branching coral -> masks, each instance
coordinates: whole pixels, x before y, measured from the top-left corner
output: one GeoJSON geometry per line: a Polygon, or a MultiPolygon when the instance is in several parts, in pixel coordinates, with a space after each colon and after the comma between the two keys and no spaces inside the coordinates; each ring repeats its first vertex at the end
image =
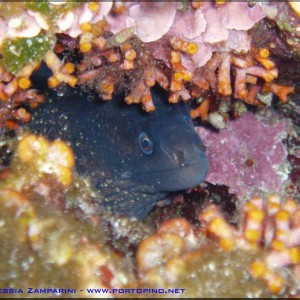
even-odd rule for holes
{"type": "MultiPolygon", "coordinates": [[[[278,75],[278,70],[274,68],[274,64],[269,58],[269,53],[268,49],[261,49],[257,50],[253,49],[252,52],[246,55],[236,55],[228,53],[216,53],[206,66],[195,70],[192,81],[193,85],[191,94],[195,97],[204,97],[206,100],[208,92],[211,91],[216,94],[222,99],[233,95],[235,99],[241,100],[248,104],[259,106],[264,105],[260,93],[267,93],[271,92],[277,95],[282,103],[286,103],[288,94],[293,93],[295,88],[271,83],[278,75]],[[234,83],[231,82],[232,74],[234,77],[234,83]],[[217,77],[214,75],[217,71],[217,77]]],[[[226,119],[228,118],[229,107],[226,112],[222,110],[217,101],[202,103],[196,108],[191,111],[193,117],[200,117],[204,120],[207,120],[210,113],[218,112],[221,118],[226,119]]],[[[239,110],[227,100],[227,105],[231,106],[236,116],[240,115],[239,110]]],[[[216,128],[221,128],[211,120],[210,121],[216,128]]]]}
{"type": "Polygon", "coordinates": [[[208,297],[216,293],[221,297],[244,296],[269,297],[281,293],[299,293],[299,288],[297,288],[300,251],[299,246],[299,206],[291,198],[282,204],[278,196],[270,196],[266,203],[259,197],[251,199],[245,204],[241,215],[240,226],[236,227],[227,223],[218,207],[210,204],[198,215],[203,227],[200,230],[181,217],[169,220],[161,224],[155,233],[146,238],[140,243],[137,254],[138,273],[142,286],[157,288],[172,288],[176,286],[185,286],[185,296],[194,297],[208,297]],[[219,246],[210,240],[219,240],[219,246]],[[290,276],[290,271],[294,272],[294,277],[290,276]]]}
{"type": "MultiPolygon", "coordinates": [[[[149,89],[157,82],[170,91],[169,102],[176,103],[180,99],[187,100],[192,97],[203,98],[203,102],[191,112],[193,116],[209,122],[217,128],[223,127],[231,110],[237,117],[245,107],[228,100],[233,97],[251,105],[262,106],[267,100],[265,94],[275,93],[283,103],[287,102],[289,94],[293,92],[293,88],[272,83],[279,73],[274,64],[269,58],[269,51],[265,49],[255,50],[250,48],[250,38],[246,30],[250,29],[260,20],[265,17],[265,6],[258,4],[251,7],[246,3],[233,2],[220,4],[207,2],[197,5],[193,3],[157,3],[143,2],[137,3],[109,2],[71,3],[53,2],[40,4],[2,5],[12,17],[12,24],[6,22],[3,14],[2,26],[14,26],[19,35],[13,36],[5,34],[1,35],[3,59],[3,69],[0,90],[0,98],[4,100],[30,87],[29,76],[43,59],[54,74],[49,79],[49,86],[53,88],[62,83],[66,83],[73,87],[77,84],[88,84],[98,91],[103,100],[110,100],[117,87],[125,87],[128,92],[126,103],[142,103],[144,109],[149,112],[155,109],[149,89]],[[65,51],[78,54],[78,49],[83,58],[81,62],[74,65],[65,59],[61,60],[61,54],[65,51]],[[25,19],[31,20],[39,30],[31,32],[32,36],[28,37],[20,30],[25,26],[28,31],[25,19]],[[32,54],[25,52],[29,44],[34,50],[32,54]],[[36,45],[41,38],[45,42],[36,45]],[[163,20],[164,26],[156,25],[163,20]],[[234,16],[243,14],[243,18],[234,16]],[[55,45],[54,33],[57,39],[55,45]]],[[[3,120],[16,119],[18,107],[13,103],[14,109],[3,109],[3,120]]],[[[28,117],[18,118],[24,122],[28,117]]]]}
{"type": "Polygon", "coordinates": [[[234,248],[241,249],[249,249],[250,252],[260,248],[267,250],[265,255],[262,259],[258,259],[251,263],[249,270],[253,277],[264,281],[272,293],[281,293],[290,285],[294,284],[288,280],[294,281],[295,288],[299,282],[300,248],[299,206],[293,199],[288,199],[284,202],[277,196],[269,196],[266,202],[262,197],[255,197],[249,200],[242,209],[240,224],[238,229],[228,224],[216,206],[210,205],[199,215],[199,219],[202,223],[208,235],[218,239],[221,247],[226,251],[230,251],[234,248]],[[293,273],[293,277],[288,279],[289,275],[288,269],[282,269],[287,266],[293,273]]]}

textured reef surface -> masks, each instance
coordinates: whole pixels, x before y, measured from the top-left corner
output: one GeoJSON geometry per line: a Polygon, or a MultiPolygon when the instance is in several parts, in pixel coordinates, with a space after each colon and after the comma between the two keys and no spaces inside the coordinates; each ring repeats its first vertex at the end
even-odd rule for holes
{"type": "MultiPolygon", "coordinates": [[[[300,298],[300,23],[300,2],[255,2],[207,1],[133,2],[121,1],[93,2],[0,2],[0,226],[1,254],[0,269],[1,289],[10,288],[12,292],[0,296],[18,297],[43,296],[63,298],[98,297],[183,297],[271,297],[300,298]],[[49,88],[63,99],[66,88],[78,88],[105,101],[115,101],[117,93],[124,92],[124,105],[130,105],[151,116],[158,112],[161,105],[179,110],[180,105],[189,106],[191,117],[204,144],[211,168],[204,182],[195,187],[160,200],[143,220],[113,214],[100,205],[92,173],[79,171],[76,150],[69,141],[45,134],[41,135],[28,130],[34,113],[38,113],[44,102],[49,103],[49,88]],[[48,67],[49,75],[45,86],[37,85],[34,76],[42,64],[48,67]],[[163,104],[158,102],[151,92],[156,84],[167,91],[163,104]],[[45,293],[28,294],[28,287],[40,290],[53,289],[45,293]],[[88,288],[109,289],[108,293],[88,292],[88,288]],[[76,289],[76,293],[69,292],[64,289],[76,289]]],[[[72,100],[54,104],[61,111],[72,111],[72,100]]],[[[81,123],[80,135],[90,135],[96,128],[81,123]]],[[[107,114],[113,132],[118,117],[107,114]]],[[[166,114],[163,124],[170,127],[175,120],[166,114]]],[[[58,116],[48,113],[41,118],[52,122],[58,116]]],[[[83,97],[81,105],[89,111],[89,100],[83,97]]],[[[165,181],[172,178],[172,184],[182,184],[180,179],[166,176],[165,181]]],[[[130,151],[123,154],[128,161],[135,158],[130,151]]],[[[106,181],[107,189],[115,187],[115,182],[106,181]]],[[[52,124],[56,129],[63,124],[58,121],[52,124]]],[[[148,140],[142,144],[149,147],[148,140]]]]}

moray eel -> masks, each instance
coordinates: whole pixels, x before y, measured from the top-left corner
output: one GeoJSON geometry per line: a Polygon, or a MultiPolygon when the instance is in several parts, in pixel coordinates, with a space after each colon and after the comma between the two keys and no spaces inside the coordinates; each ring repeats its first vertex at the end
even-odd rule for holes
{"type": "MultiPolygon", "coordinates": [[[[72,89],[67,87],[63,94],[48,89],[46,102],[33,111],[30,128],[34,133],[42,134],[51,139],[60,138],[70,143],[75,153],[77,171],[81,174],[87,176],[100,193],[101,203],[111,211],[143,219],[149,212],[157,201],[164,198],[170,193],[191,188],[203,181],[209,169],[209,162],[205,154],[204,146],[193,125],[187,104],[182,102],[175,105],[168,104],[168,93],[158,86],[151,88],[151,92],[156,108],[155,112],[145,113],[139,105],[127,105],[124,101],[124,94],[115,95],[112,101],[103,101],[95,95],[83,92],[81,88],[72,89]]],[[[37,87],[41,87],[41,77],[31,78],[37,87]]]]}

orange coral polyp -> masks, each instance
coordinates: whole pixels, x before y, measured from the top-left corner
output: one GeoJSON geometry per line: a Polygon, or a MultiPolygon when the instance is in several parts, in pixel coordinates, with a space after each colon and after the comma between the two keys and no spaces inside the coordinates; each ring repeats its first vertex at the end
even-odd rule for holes
{"type": "Polygon", "coordinates": [[[70,74],[74,73],[75,69],[75,65],[73,63],[69,62],[67,63],[63,66],[62,71],[64,73],[70,74]]]}
{"type": "Polygon", "coordinates": [[[232,239],[225,238],[221,238],[219,242],[220,247],[226,252],[230,251],[234,248],[235,244],[235,241],[232,239]]]}
{"type": "Polygon", "coordinates": [[[77,85],[78,81],[78,79],[74,76],[70,76],[68,80],[67,81],[68,85],[72,87],[75,87],[77,85]]]}
{"type": "Polygon", "coordinates": [[[170,60],[173,65],[176,68],[177,65],[181,65],[181,60],[180,53],[176,51],[171,51],[170,56],[170,60]]]}
{"type": "Polygon", "coordinates": [[[54,88],[58,86],[60,82],[58,80],[55,76],[51,76],[48,80],[48,85],[50,88],[54,88]]]}
{"type": "Polygon", "coordinates": [[[201,1],[192,1],[191,4],[194,9],[196,9],[200,8],[202,4],[201,1]]]}
{"type": "Polygon", "coordinates": [[[272,278],[268,279],[266,279],[267,283],[267,285],[270,291],[275,294],[278,294],[284,289],[285,285],[285,280],[280,276],[276,274],[273,274],[272,278]]]}
{"type": "Polygon", "coordinates": [[[143,107],[146,112],[150,112],[155,110],[155,107],[153,102],[152,97],[150,92],[147,92],[144,96],[143,94],[142,101],[143,107]]]}
{"type": "Polygon", "coordinates": [[[199,108],[193,109],[190,112],[190,114],[192,119],[199,117],[203,120],[208,120],[209,109],[210,105],[210,100],[207,98],[205,98],[198,107],[199,108]]]}
{"type": "Polygon", "coordinates": [[[131,61],[135,59],[137,55],[136,51],[132,49],[128,50],[125,52],[125,57],[126,59],[131,61]]]}
{"type": "Polygon", "coordinates": [[[268,84],[265,84],[263,87],[262,91],[265,92],[270,92],[270,91],[276,95],[282,103],[287,103],[288,101],[288,95],[292,93],[294,93],[294,87],[288,86],[272,83],[268,84]]]}
{"type": "Polygon", "coordinates": [[[17,119],[22,121],[24,122],[28,122],[31,118],[31,114],[28,112],[27,111],[25,108],[19,108],[16,112],[16,117],[17,119]]]}
{"type": "Polygon", "coordinates": [[[183,86],[182,81],[176,80],[177,79],[172,79],[171,82],[170,86],[170,90],[174,92],[182,90],[183,86]]]}

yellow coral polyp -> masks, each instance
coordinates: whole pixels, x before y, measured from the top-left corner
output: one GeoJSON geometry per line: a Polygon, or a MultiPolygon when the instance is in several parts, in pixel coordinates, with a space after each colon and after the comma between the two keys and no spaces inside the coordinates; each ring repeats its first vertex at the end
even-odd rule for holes
{"type": "Polygon", "coordinates": [[[265,216],[264,212],[256,209],[254,210],[252,210],[247,213],[247,216],[252,220],[256,222],[262,222],[262,220],[263,220],[265,216]]]}
{"type": "Polygon", "coordinates": [[[183,251],[184,247],[184,240],[176,234],[166,233],[159,234],[154,234],[147,238],[142,241],[139,246],[136,256],[139,271],[144,272],[162,263],[162,262],[166,262],[170,259],[179,255],[183,251]]]}
{"type": "Polygon", "coordinates": [[[18,86],[22,89],[27,89],[31,86],[31,82],[28,78],[24,77],[21,77],[18,82],[18,86]]]}
{"type": "Polygon", "coordinates": [[[271,59],[265,58],[259,58],[258,56],[257,60],[264,66],[266,70],[270,70],[274,68],[275,67],[275,63],[270,60],[271,59]]]}
{"type": "Polygon", "coordinates": [[[289,212],[288,212],[284,210],[281,210],[277,212],[275,216],[276,221],[288,221],[290,219],[290,215],[289,212]]]}
{"type": "Polygon", "coordinates": [[[174,36],[170,40],[171,45],[174,50],[178,50],[180,51],[188,54],[191,55],[195,54],[198,50],[198,46],[196,43],[185,41],[179,38],[174,36]]]}
{"type": "Polygon", "coordinates": [[[55,76],[51,76],[48,80],[48,85],[50,88],[54,88],[58,86],[60,82],[58,80],[55,76]]]}
{"type": "Polygon", "coordinates": [[[50,155],[54,155],[58,159],[56,160],[58,164],[64,167],[71,168],[73,168],[75,163],[73,152],[70,146],[69,146],[64,142],[60,140],[55,140],[51,146],[50,150],[52,154],[50,155]]]}
{"type": "Polygon", "coordinates": [[[293,264],[299,264],[300,262],[300,248],[295,247],[291,247],[293,248],[288,249],[288,253],[291,260],[293,264]]]}
{"type": "Polygon", "coordinates": [[[257,243],[260,239],[260,234],[258,230],[251,229],[247,229],[249,230],[246,230],[244,234],[246,239],[250,242],[253,243],[257,243]]]}
{"type": "Polygon", "coordinates": [[[195,54],[196,52],[197,54],[198,49],[198,45],[195,43],[189,43],[187,47],[187,53],[191,55],[195,54]]]}
{"type": "Polygon", "coordinates": [[[261,58],[268,58],[270,53],[268,49],[267,48],[263,48],[259,50],[259,54],[261,58]]]}
{"type": "Polygon", "coordinates": [[[77,78],[74,76],[70,76],[70,77],[67,82],[69,86],[74,87],[76,86],[78,82],[78,78],[77,78]]]}
{"type": "Polygon", "coordinates": [[[278,229],[275,231],[276,240],[277,239],[281,240],[286,238],[288,234],[288,232],[284,230],[278,229]]]}
{"type": "Polygon", "coordinates": [[[91,32],[92,28],[92,25],[91,24],[86,22],[87,23],[82,23],[80,26],[81,30],[84,32],[91,32]]]}
{"type": "Polygon", "coordinates": [[[192,73],[191,72],[186,70],[182,70],[182,71],[175,72],[174,75],[175,80],[182,80],[187,82],[191,81],[192,77],[192,73]]]}
{"type": "Polygon", "coordinates": [[[250,202],[246,202],[244,206],[244,210],[245,212],[257,209],[257,207],[253,202],[249,201],[250,202]]]}
{"type": "Polygon", "coordinates": [[[278,240],[276,240],[276,239],[272,241],[271,247],[272,249],[277,251],[281,251],[285,249],[285,245],[282,241],[278,240]]]}
{"type": "Polygon", "coordinates": [[[30,134],[25,137],[19,142],[17,150],[17,153],[20,159],[24,162],[29,162],[34,159],[36,159],[36,156],[43,157],[48,153],[48,149],[49,145],[48,141],[45,138],[41,137],[37,137],[36,135],[30,134]]]}
{"type": "Polygon", "coordinates": [[[73,63],[69,62],[67,62],[63,67],[62,71],[68,73],[66,74],[70,74],[74,73],[75,69],[75,67],[73,63]]]}
{"type": "Polygon", "coordinates": [[[280,208],[280,204],[272,202],[269,202],[268,205],[268,210],[271,211],[278,211],[280,208]]]}
{"type": "Polygon", "coordinates": [[[84,53],[89,52],[91,50],[92,46],[92,44],[90,43],[83,43],[81,44],[80,45],[80,51],[84,53]]]}
{"type": "Polygon", "coordinates": [[[99,3],[95,2],[90,2],[88,5],[89,10],[92,12],[97,12],[99,9],[99,3]]]}
{"type": "Polygon", "coordinates": [[[279,294],[283,289],[285,286],[285,282],[283,278],[276,274],[275,273],[271,280],[267,281],[267,284],[270,291],[275,294],[279,294]]]}
{"type": "Polygon", "coordinates": [[[250,266],[250,271],[251,275],[255,278],[262,278],[266,272],[267,271],[267,267],[266,266],[263,262],[259,261],[254,261],[250,266]]]}
{"type": "Polygon", "coordinates": [[[134,65],[133,61],[127,60],[125,59],[122,65],[122,68],[125,70],[130,70],[134,69],[134,65]]]}
{"type": "Polygon", "coordinates": [[[230,227],[229,227],[224,219],[217,217],[211,221],[208,226],[209,231],[217,236],[222,237],[231,237],[231,233],[230,227]]]}
{"type": "Polygon", "coordinates": [[[170,55],[171,59],[171,63],[174,65],[175,64],[181,64],[181,60],[180,53],[176,51],[171,51],[171,57],[170,55]]]}
{"type": "Polygon", "coordinates": [[[131,61],[135,59],[137,54],[136,55],[136,51],[132,49],[128,50],[125,52],[125,57],[126,59],[131,61]]]}
{"type": "Polygon", "coordinates": [[[223,238],[221,238],[219,242],[220,246],[223,250],[227,252],[232,250],[234,246],[235,243],[233,239],[223,238]]]}

